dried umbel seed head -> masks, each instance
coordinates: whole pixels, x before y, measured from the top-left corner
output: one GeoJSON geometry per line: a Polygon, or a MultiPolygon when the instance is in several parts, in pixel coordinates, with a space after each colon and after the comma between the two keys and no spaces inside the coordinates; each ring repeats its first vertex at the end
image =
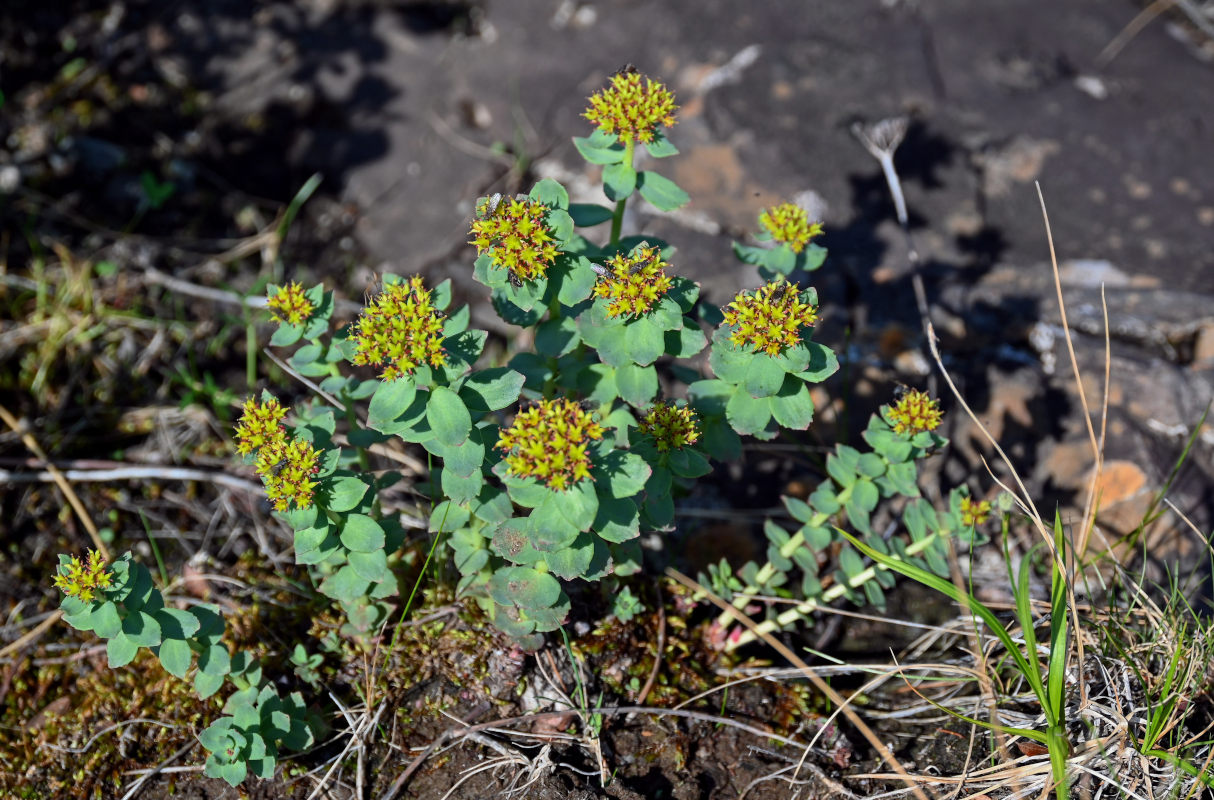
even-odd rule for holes
{"type": "Polygon", "coordinates": [[[973,499],[967,496],[960,499],[960,511],[962,524],[968,526],[975,526],[984,523],[987,519],[991,511],[991,505],[989,501],[984,500],[975,502],[973,499]]]}
{"type": "Polygon", "coordinates": [[[909,127],[909,118],[904,116],[883,119],[873,124],[865,124],[861,122],[855,122],[852,126],[853,133],[874,157],[891,156],[904,139],[909,127]]]}
{"type": "Polygon", "coordinates": [[[814,325],[817,320],[817,308],[802,299],[800,292],[789,289],[789,284],[781,278],[750,293],[741,292],[723,312],[725,322],[735,329],[730,334],[730,341],[739,346],[748,345],[771,356],[777,356],[786,348],[794,346],[800,342],[802,328],[814,325]]]}
{"type": "Polygon", "coordinates": [[[511,426],[502,430],[496,446],[505,452],[504,460],[510,474],[519,477],[533,477],[555,490],[562,491],[579,481],[590,477],[591,464],[587,451],[591,443],[603,437],[603,428],[576,401],[560,398],[553,400],[543,400],[519,412],[511,426]]]}
{"type": "Polygon", "coordinates": [[[306,296],[302,286],[295,281],[286,286],[277,288],[268,298],[267,305],[271,312],[272,319],[277,322],[295,325],[300,325],[308,319],[316,308],[306,296]]]}
{"type": "Polygon", "coordinates": [[[935,430],[942,420],[942,413],[937,402],[925,393],[914,389],[906,392],[893,404],[886,407],[886,415],[895,433],[912,435],[935,430]]]}
{"type": "Polygon", "coordinates": [[[382,366],[381,379],[391,381],[410,374],[421,365],[439,367],[447,362],[443,347],[443,315],[433,306],[431,291],[425,288],[420,276],[414,276],[406,283],[391,283],[367,306],[360,317],[354,337],[356,348],[354,364],[382,366]]]}
{"type": "Polygon", "coordinates": [[[759,220],[761,225],[778,242],[788,244],[794,253],[800,253],[812,239],[822,233],[823,229],[820,223],[810,223],[806,210],[792,203],[784,203],[762,211],[759,220]]]}
{"type": "Polygon", "coordinates": [[[594,296],[606,299],[608,303],[607,312],[611,317],[638,316],[648,313],[673,286],[673,282],[665,273],[666,262],[662,261],[659,249],[643,243],[626,255],[618,254],[607,261],[605,266],[592,265],[601,276],[594,287],[594,296]]]}
{"type": "Polygon", "coordinates": [[[108,570],[101,553],[97,551],[89,551],[85,562],[76,557],[60,556],[61,563],[53,580],[54,585],[66,595],[88,603],[100,598],[105,590],[112,586],[112,576],[108,570]]]}
{"type": "Polygon", "coordinates": [[[658,452],[665,452],[695,444],[699,438],[698,416],[687,406],[677,406],[672,403],[658,403],[639,422],[639,432],[653,436],[658,452]]]}
{"type": "Polygon", "coordinates": [[[553,234],[545,222],[548,206],[522,195],[511,200],[499,200],[490,213],[473,220],[471,226],[472,242],[480,255],[488,255],[493,266],[506,269],[513,281],[531,281],[543,278],[554,262],[558,252],[553,234]]]}
{"type": "Polygon", "coordinates": [[[625,68],[612,76],[609,87],[589,97],[590,105],[582,116],[607,134],[615,134],[624,143],[636,141],[644,143],[652,142],[659,125],[669,127],[675,124],[674,113],[676,109],[673,96],[663,84],[648,79],[634,69],[625,68]]]}

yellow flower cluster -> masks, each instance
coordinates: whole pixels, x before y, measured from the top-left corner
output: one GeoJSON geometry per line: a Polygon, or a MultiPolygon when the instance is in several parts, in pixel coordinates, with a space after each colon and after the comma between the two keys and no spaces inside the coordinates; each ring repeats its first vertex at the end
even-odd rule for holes
{"type": "Polygon", "coordinates": [[[698,418],[694,411],[685,406],[677,406],[672,403],[658,403],[639,421],[639,431],[654,437],[658,451],[664,452],[694,444],[699,439],[698,418]]]}
{"type": "Polygon", "coordinates": [[[267,304],[272,313],[272,319],[276,322],[294,325],[300,325],[316,310],[310,300],[306,297],[302,285],[297,282],[292,282],[286,286],[280,287],[268,298],[267,304]]]}
{"type": "Polygon", "coordinates": [[[576,402],[562,398],[553,400],[543,400],[519,412],[511,426],[501,431],[496,447],[506,452],[504,459],[510,474],[521,477],[533,477],[547,484],[549,488],[559,491],[567,489],[570,485],[590,476],[591,463],[586,451],[590,442],[603,438],[603,428],[576,402]]]}
{"type": "Polygon", "coordinates": [[[775,241],[788,244],[795,253],[800,253],[814,236],[820,235],[823,231],[821,223],[810,224],[807,211],[793,203],[784,203],[763,211],[759,218],[760,225],[770,233],[775,241]]]}
{"type": "Polygon", "coordinates": [[[68,596],[77,598],[84,602],[91,602],[99,597],[103,591],[111,586],[112,578],[99,551],[89,551],[85,562],[73,556],[68,564],[60,566],[58,574],[54,577],[53,584],[68,596]]]}
{"type": "Polygon", "coordinates": [[[558,254],[553,235],[545,223],[546,205],[523,197],[499,201],[496,209],[488,210],[472,222],[471,231],[473,238],[470,243],[475,245],[479,255],[487,254],[494,266],[507,269],[512,277],[523,282],[544,278],[558,254]]]}
{"type": "Polygon", "coordinates": [[[607,134],[616,134],[623,143],[634,141],[646,143],[653,141],[655,132],[659,124],[668,127],[675,125],[674,112],[676,108],[673,95],[663,84],[645,78],[642,86],[643,75],[634,71],[623,71],[611,77],[611,86],[591,96],[589,100],[590,105],[582,116],[607,134]]]}
{"type": "Polygon", "coordinates": [[[663,270],[669,265],[661,260],[659,248],[642,246],[629,255],[617,254],[606,262],[607,273],[600,278],[594,288],[594,296],[608,299],[607,314],[612,317],[638,316],[648,313],[673,285],[663,270]]]}
{"type": "Polygon", "coordinates": [[[777,356],[786,348],[799,344],[801,328],[813,325],[817,320],[817,308],[803,301],[795,286],[779,278],[774,282],[762,286],[753,293],[740,292],[723,313],[726,323],[734,328],[730,335],[730,341],[740,346],[748,344],[770,356],[777,356]]]}
{"type": "Polygon", "coordinates": [[[424,364],[437,367],[447,363],[443,348],[443,323],[441,315],[432,304],[431,292],[424,288],[421,276],[413,276],[408,283],[387,284],[365,309],[359,319],[354,337],[356,348],[354,364],[384,366],[380,376],[384,381],[391,381],[412,373],[418,367],[424,364]]]}
{"type": "Polygon", "coordinates": [[[975,502],[969,497],[963,497],[960,502],[960,508],[962,524],[968,526],[973,526],[981,524],[987,520],[991,510],[991,505],[989,501],[984,501],[975,502]]]}
{"type": "Polygon", "coordinates": [[[909,390],[889,408],[888,414],[895,433],[912,435],[935,430],[942,420],[942,413],[937,402],[919,390],[909,390]]]}
{"type": "Polygon", "coordinates": [[[298,509],[310,507],[318,482],[312,478],[319,470],[320,453],[308,441],[292,438],[281,421],[287,411],[273,396],[264,403],[258,403],[252,397],[246,401],[243,414],[236,428],[237,451],[244,455],[255,453],[254,468],[266,486],[267,496],[277,511],[287,511],[292,501],[298,509]]]}
{"type": "Polygon", "coordinates": [[[249,455],[261,449],[271,442],[281,439],[286,433],[281,423],[288,410],[282,406],[276,398],[271,397],[264,403],[259,403],[251,397],[244,403],[242,416],[235,430],[235,434],[238,440],[236,451],[242,455],[249,455]]]}

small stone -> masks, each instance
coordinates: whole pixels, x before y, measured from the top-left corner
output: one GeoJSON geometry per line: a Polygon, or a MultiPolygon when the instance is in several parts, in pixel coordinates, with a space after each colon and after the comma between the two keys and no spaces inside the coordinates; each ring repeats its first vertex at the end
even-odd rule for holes
{"type": "Polygon", "coordinates": [[[1193,357],[1193,365],[1200,368],[1214,367],[1214,324],[1206,324],[1199,329],[1195,337],[1193,357]]]}
{"type": "Polygon", "coordinates": [[[1109,94],[1109,88],[1102,79],[1096,76],[1088,75],[1079,75],[1074,80],[1074,84],[1076,88],[1093,98],[1099,100],[1103,100],[1107,98],[1109,94]]]}
{"type": "Polygon", "coordinates": [[[10,194],[16,190],[20,184],[20,180],[21,176],[19,168],[13,165],[5,165],[0,168],[0,193],[6,194],[10,194]]]}
{"type": "Polygon", "coordinates": [[[1059,273],[1063,285],[1070,286],[1078,286],[1090,288],[1099,288],[1102,284],[1108,287],[1128,286],[1130,281],[1128,275],[1113,265],[1110,261],[1095,259],[1076,259],[1066,261],[1060,266],[1059,273]]]}

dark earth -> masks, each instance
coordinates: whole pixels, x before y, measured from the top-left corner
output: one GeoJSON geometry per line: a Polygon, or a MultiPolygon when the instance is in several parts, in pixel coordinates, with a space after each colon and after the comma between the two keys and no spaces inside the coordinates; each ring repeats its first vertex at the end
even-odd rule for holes
{"type": "MultiPolygon", "coordinates": [[[[681,105],[669,173],[693,198],[674,216],[632,206],[625,230],[659,236],[680,248],[673,264],[720,304],[759,278],[732,258],[728,244],[752,231],[760,209],[792,198],[824,222],[828,261],[812,278],[824,303],[818,339],[847,354],[848,365],[819,408],[830,439],[858,429],[895,382],[935,387],[911,287],[911,260],[881,168],[851,134],[852,123],[908,114],[912,126],[895,159],[909,205],[911,234],[944,359],[973,407],[1009,452],[1045,508],[1058,503],[1069,522],[1079,516],[1091,455],[1061,329],[1036,181],[1046,200],[1087,401],[1098,410],[1104,364],[1103,282],[1112,344],[1109,438],[1100,523],[1113,534],[1129,533],[1165,480],[1214,394],[1214,46],[1178,9],[1161,14],[1113,52],[1106,50],[1146,4],[1127,0],[963,0],[796,2],[499,0],[495,2],[130,2],[5,2],[0,17],[0,299],[29,288],[34,262],[59,245],[82,261],[116,264],[105,291],[191,327],[196,380],[144,388],[137,379],[110,396],[116,406],[221,402],[200,383],[244,391],[243,331],[230,331],[223,302],[163,290],[165,275],[208,287],[249,291],[278,253],[240,244],[270,225],[313,173],[323,177],[280,250],[288,279],[329,284],[356,301],[379,272],[453,278],[480,326],[510,337],[471,278],[467,225],[478,195],[525,190],[540,177],[556,177],[582,202],[597,179],[569,141],[589,133],[584,99],[626,62],[669,84],[681,105]],[[167,181],[174,185],[163,203],[150,200],[167,181]]],[[[703,721],[607,716],[601,748],[610,784],[585,746],[557,743],[534,784],[517,765],[460,778],[499,753],[471,741],[426,761],[397,797],[735,798],[755,779],[787,766],[768,739],[703,721]]],[[[0,403],[30,423],[56,459],[111,458],[116,412],[78,400],[70,376],[53,397],[17,380],[18,364],[33,342],[18,335],[15,299],[0,311],[0,403]]],[[[0,537],[6,545],[0,587],[10,621],[54,606],[44,581],[57,551],[88,546],[83,530],[49,532],[34,519],[56,520],[54,498],[32,511],[25,485],[0,483],[0,537]]],[[[843,775],[877,767],[858,735],[815,751],[800,788],[775,779],[749,789],[751,799],[836,796],[843,775]]],[[[753,683],[703,707],[754,725],[785,720],[783,734],[809,740],[791,719],[822,710],[792,689],[753,683]]],[[[1214,525],[1214,426],[1206,422],[1168,496],[1202,532],[1214,525]]],[[[940,488],[968,481],[980,495],[992,495],[988,449],[962,414],[949,415],[952,447],[932,472],[940,488]]],[[[735,508],[768,508],[807,471],[770,455],[757,457],[720,489],[735,508]]],[[[246,792],[183,771],[146,784],[143,797],[307,797],[313,782],[249,782],[246,792]]],[[[905,763],[952,769],[951,732],[936,727],[887,731],[905,763]]],[[[434,694],[457,699],[450,711],[471,724],[522,712],[458,687],[451,674],[435,667],[434,694]]],[[[368,751],[366,797],[383,797],[417,754],[378,744],[368,751]]],[[[1160,569],[1191,556],[1192,537],[1171,510],[1152,529],[1151,557],[1160,569]]],[[[850,628],[820,642],[850,653],[889,653],[889,630],[850,628]]],[[[2,719],[11,731],[38,728],[41,711],[70,690],[60,683],[2,719]]],[[[44,750],[30,762],[3,756],[3,780],[23,797],[49,796],[17,773],[38,774],[44,750]]],[[[423,748],[455,723],[437,716],[392,742],[423,748]]],[[[1,467],[12,470],[31,455],[7,428],[0,442],[1,467]]],[[[648,614],[625,636],[642,653],[664,623],[648,614]]],[[[697,541],[693,530],[676,537],[675,556],[729,544],[697,541]]],[[[133,779],[94,786],[102,797],[123,797],[133,779]]],[[[123,768],[150,767],[159,758],[132,753],[123,768]]],[[[311,770],[340,752],[340,744],[303,762],[311,770]]],[[[8,695],[16,660],[7,658],[0,695],[8,695]]],[[[328,796],[353,797],[347,774],[328,796]]],[[[687,657],[711,672],[711,655],[692,650],[687,657]]],[[[852,780],[855,797],[883,786],[852,780]]],[[[669,667],[662,680],[695,691],[669,667]]],[[[230,563],[248,544],[220,552],[230,563]]],[[[4,643],[26,631],[10,624],[4,643]]]]}

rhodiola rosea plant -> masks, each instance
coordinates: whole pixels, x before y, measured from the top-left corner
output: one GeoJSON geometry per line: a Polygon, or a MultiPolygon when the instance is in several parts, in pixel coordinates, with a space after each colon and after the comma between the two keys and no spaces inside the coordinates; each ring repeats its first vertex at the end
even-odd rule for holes
{"type": "MultiPolygon", "coordinates": [[[[455,591],[475,600],[499,629],[533,646],[567,619],[572,584],[634,574],[643,568],[640,534],[673,529],[676,494],[740,452],[742,435],[764,439],[809,428],[815,412],[809,389],[839,369],[834,351],[812,338],[818,315],[816,292],[789,279],[822,266],[826,251],[811,242],[822,230],[798,207],[786,203],[762,212],[757,245],[736,245],[737,257],[758,267],[764,282],[716,308],[680,273],[677,249],[653,236],[623,235],[624,211],[638,196],[660,211],[675,211],[690,198],[653,166],[679,153],[666,134],[675,121],[674,97],[663,85],[625,69],[592,97],[584,116],[597,128],[573,143],[586,161],[601,166],[606,205],[574,203],[559,182],[542,179],[525,194],[479,198],[469,227],[473,274],[504,321],[528,330],[532,347],[501,364],[484,361],[487,332],[474,326],[469,306],[453,307],[452,282],[389,275],[352,325],[333,326],[334,297],[322,286],[270,286],[268,305],[278,326],[269,345],[292,350],[288,364],[314,387],[313,398],[290,410],[270,392],[248,399],[236,430],[237,450],[261,478],[275,513],[293,530],[295,561],[306,568],[317,591],[342,607],[350,634],[377,630],[394,607],[406,528],[427,527],[460,576],[455,591]],[[417,491],[435,501],[420,514],[384,510],[379,493],[402,479],[398,473],[373,471],[374,451],[424,449],[431,472],[417,491]]],[[[228,655],[217,609],[176,610],[129,554],[111,565],[65,558],[59,576],[67,622],[108,639],[111,666],[125,665],[139,647],[151,648],[171,674],[192,679],[203,697],[233,684],[221,717],[199,737],[209,752],[207,772],[237,784],[248,773],[272,775],[278,750],[306,746],[312,737],[299,695],[282,698],[247,654],[228,655]]],[[[791,536],[770,531],[778,558],[740,574],[745,585],[715,571],[725,591],[787,590],[785,575],[796,567],[815,575],[828,522],[847,514],[862,535],[878,495],[914,494],[914,470],[902,466],[936,443],[927,425],[899,427],[898,416],[936,413],[924,397],[914,413],[904,408],[874,422],[873,454],[841,450],[830,473],[842,488],[790,509],[807,527],[791,536]]]]}

